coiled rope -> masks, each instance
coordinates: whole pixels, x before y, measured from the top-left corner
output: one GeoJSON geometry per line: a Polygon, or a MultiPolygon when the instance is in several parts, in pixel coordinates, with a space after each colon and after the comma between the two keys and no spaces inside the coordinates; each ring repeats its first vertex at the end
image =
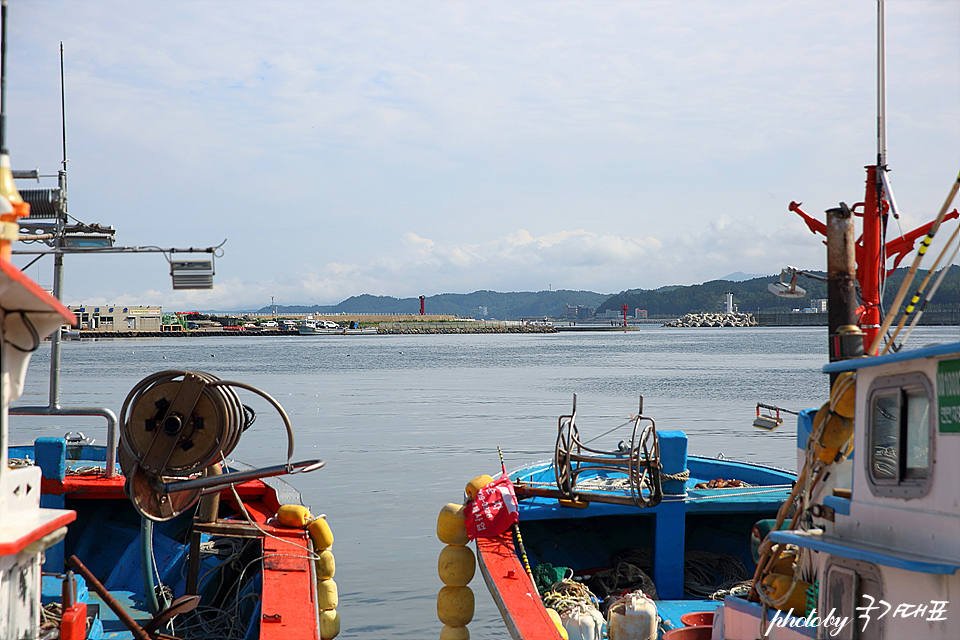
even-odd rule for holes
{"type": "Polygon", "coordinates": [[[568,612],[583,614],[589,609],[598,609],[599,599],[592,593],[588,587],[569,578],[565,578],[552,586],[551,590],[543,595],[544,606],[555,610],[562,615],[568,612]]]}

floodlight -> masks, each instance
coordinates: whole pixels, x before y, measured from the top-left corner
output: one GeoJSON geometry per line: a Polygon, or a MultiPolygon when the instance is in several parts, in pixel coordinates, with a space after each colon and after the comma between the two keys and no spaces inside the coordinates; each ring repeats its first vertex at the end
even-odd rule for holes
{"type": "Polygon", "coordinates": [[[215,273],[213,262],[212,260],[170,260],[173,290],[204,289],[213,289],[213,277],[215,273]]]}

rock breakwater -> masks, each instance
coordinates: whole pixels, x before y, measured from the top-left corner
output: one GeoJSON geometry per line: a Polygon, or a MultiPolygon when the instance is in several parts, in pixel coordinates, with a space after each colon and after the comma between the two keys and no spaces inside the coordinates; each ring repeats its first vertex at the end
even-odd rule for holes
{"type": "Polygon", "coordinates": [[[416,326],[420,323],[405,323],[394,325],[381,325],[378,329],[378,334],[489,334],[494,333],[498,334],[509,333],[555,333],[558,329],[549,325],[511,325],[505,326],[501,325],[481,326],[416,326]]]}
{"type": "Polygon", "coordinates": [[[690,313],[670,322],[664,324],[663,327],[749,327],[758,326],[756,319],[750,314],[737,313],[731,314],[702,313],[698,314],[690,313]]]}

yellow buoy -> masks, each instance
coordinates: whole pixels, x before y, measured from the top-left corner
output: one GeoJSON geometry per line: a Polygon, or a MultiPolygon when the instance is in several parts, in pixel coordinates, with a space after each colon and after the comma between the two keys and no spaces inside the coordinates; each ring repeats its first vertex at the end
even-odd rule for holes
{"type": "Polygon", "coordinates": [[[441,542],[453,545],[466,545],[468,541],[467,533],[465,527],[465,510],[463,505],[454,503],[448,503],[440,511],[437,522],[437,535],[441,542]]]}
{"type": "Polygon", "coordinates": [[[563,640],[568,640],[569,636],[557,611],[551,608],[545,608],[548,615],[554,623],[562,639],[563,640]]]}
{"type": "Polygon", "coordinates": [[[775,604],[785,597],[793,584],[793,589],[786,601],[775,605],[778,610],[786,612],[792,609],[798,617],[803,617],[806,607],[806,593],[811,584],[801,580],[797,580],[795,586],[792,576],[772,573],[763,578],[763,583],[767,588],[764,592],[775,604]]]}
{"type": "Polygon", "coordinates": [[[438,561],[438,571],[441,581],[448,586],[459,587],[466,586],[474,577],[476,566],[476,560],[472,550],[467,546],[447,545],[440,553],[438,561]]]}
{"type": "Polygon", "coordinates": [[[784,575],[792,577],[794,573],[794,569],[793,566],[797,559],[795,551],[789,550],[783,552],[770,568],[771,573],[784,575]]]}
{"type": "Polygon", "coordinates": [[[834,462],[840,450],[853,436],[854,423],[852,419],[831,413],[823,429],[820,441],[821,449],[818,454],[819,459],[827,464],[834,462]]]}
{"type": "Polygon", "coordinates": [[[312,517],[308,508],[301,505],[282,505],[277,512],[277,521],[284,526],[303,528],[312,517]]]}
{"type": "Polygon", "coordinates": [[[332,579],[335,574],[335,560],[333,552],[329,548],[322,551],[316,561],[316,571],[318,580],[325,580],[332,579]]]}
{"type": "Polygon", "coordinates": [[[459,587],[445,586],[438,592],[437,603],[437,614],[440,621],[447,625],[454,627],[465,627],[473,618],[475,607],[475,601],[473,591],[467,586],[459,587]]]}
{"type": "Polygon", "coordinates": [[[330,547],[334,541],[334,537],[331,529],[325,518],[319,518],[312,521],[308,526],[308,531],[314,546],[317,551],[321,551],[330,547]]]}
{"type": "Polygon", "coordinates": [[[324,640],[331,640],[339,634],[341,625],[339,613],[334,609],[326,610],[320,612],[320,626],[321,638],[324,640]]]}
{"type": "Polygon", "coordinates": [[[476,496],[479,490],[493,481],[492,477],[484,474],[477,477],[468,482],[465,488],[465,492],[469,500],[473,500],[476,496]]]}
{"type": "Polygon", "coordinates": [[[846,371],[839,374],[834,383],[831,390],[831,402],[832,410],[837,414],[846,418],[854,418],[856,395],[856,381],[855,372],[846,371]]]}
{"type": "Polygon", "coordinates": [[[834,462],[839,452],[853,436],[853,420],[842,416],[830,410],[830,403],[828,402],[821,407],[816,414],[813,421],[813,434],[820,434],[818,441],[814,443],[813,448],[816,455],[822,462],[829,464],[834,462]]]}
{"type": "Polygon", "coordinates": [[[464,626],[456,626],[444,625],[440,632],[439,640],[469,640],[470,636],[468,628],[464,626]]]}
{"type": "Polygon", "coordinates": [[[318,607],[322,610],[326,610],[335,609],[338,604],[338,589],[335,581],[331,579],[318,581],[317,587],[318,597],[318,607]]]}

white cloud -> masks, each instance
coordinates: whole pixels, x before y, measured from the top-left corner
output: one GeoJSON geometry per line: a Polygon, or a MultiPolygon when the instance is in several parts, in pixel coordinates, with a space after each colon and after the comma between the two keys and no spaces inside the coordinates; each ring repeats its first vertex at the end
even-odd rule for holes
{"type": "MultiPolygon", "coordinates": [[[[413,295],[429,292],[562,287],[609,291],[708,280],[733,271],[774,273],[785,263],[821,267],[820,246],[785,209],[791,199],[806,199],[811,212],[862,198],[863,166],[874,159],[874,14],[853,3],[777,0],[670,2],[293,2],[221,2],[88,2],[53,0],[12,5],[8,66],[8,133],[14,164],[54,173],[60,158],[58,41],[65,43],[71,214],[115,226],[122,244],[207,245],[229,238],[214,292],[170,293],[161,269],[70,259],[67,293],[87,300],[158,297],[168,304],[265,306],[272,294],[278,302],[334,302],[354,294],[413,295]]],[[[890,162],[906,228],[934,215],[955,175],[960,122],[956,117],[960,17],[951,2],[887,3],[890,162]]]]}

